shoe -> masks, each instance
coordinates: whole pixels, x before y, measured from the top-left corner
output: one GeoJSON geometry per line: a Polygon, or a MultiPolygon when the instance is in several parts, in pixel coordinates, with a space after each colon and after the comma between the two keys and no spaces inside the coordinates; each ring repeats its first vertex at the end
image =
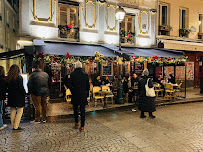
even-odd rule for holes
{"type": "Polygon", "coordinates": [[[19,127],[17,129],[13,128],[13,131],[17,132],[24,131],[24,129],[19,127]]]}
{"type": "Polygon", "coordinates": [[[46,123],[46,120],[42,120],[43,123],[46,123]]]}
{"type": "Polygon", "coordinates": [[[79,123],[75,123],[75,124],[74,128],[77,129],[79,128],[79,123]]]}
{"type": "Polygon", "coordinates": [[[81,127],[79,128],[80,132],[84,132],[84,127],[81,127]]]}
{"type": "Polygon", "coordinates": [[[149,116],[150,118],[154,119],[155,117],[156,116],[153,115],[149,116]]]}
{"type": "Polygon", "coordinates": [[[132,109],[132,112],[136,112],[136,109],[132,109]]]}
{"type": "Polygon", "coordinates": [[[35,124],[39,124],[40,122],[41,121],[37,121],[33,120],[35,121],[30,121],[30,123],[35,124]]]}
{"type": "Polygon", "coordinates": [[[147,118],[145,117],[147,116],[144,115],[140,116],[140,118],[147,118]]]}
{"type": "Polygon", "coordinates": [[[3,125],[0,129],[1,130],[5,129],[7,127],[6,123],[5,125],[3,125]]]}

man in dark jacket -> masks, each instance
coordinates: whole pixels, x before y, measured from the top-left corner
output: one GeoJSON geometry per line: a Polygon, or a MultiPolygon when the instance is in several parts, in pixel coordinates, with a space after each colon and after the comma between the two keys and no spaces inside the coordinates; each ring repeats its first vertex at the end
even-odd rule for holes
{"type": "Polygon", "coordinates": [[[89,95],[89,88],[90,90],[89,79],[88,74],[83,71],[82,70],[82,63],[78,61],[75,65],[75,71],[71,73],[70,79],[69,82],[69,87],[71,91],[72,95],[71,99],[71,103],[73,104],[74,115],[75,119],[75,127],[76,129],[79,128],[78,113],[78,106],[80,106],[81,118],[81,124],[80,131],[84,131],[85,117],[85,106],[89,103],[87,102],[87,98],[89,95]]]}
{"type": "Polygon", "coordinates": [[[37,69],[30,75],[28,82],[28,90],[31,95],[32,100],[35,108],[35,120],[31,123],[40,123],[40,118],[42,112],[42,121],[45,122],[46,122],[46,99],[49,93],[48,86],[48,78],[49,78],[48,74],[42,71],[43,70],[39,68],[39,64],[38,64],[33,68],[37,69]]]}

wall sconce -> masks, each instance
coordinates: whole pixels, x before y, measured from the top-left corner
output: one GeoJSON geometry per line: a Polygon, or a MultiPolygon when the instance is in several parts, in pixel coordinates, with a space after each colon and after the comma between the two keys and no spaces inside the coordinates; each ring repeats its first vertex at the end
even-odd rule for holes
{"type": "Polygon", "coordinates": [[[153,14],[157,13],[157,10],[155,9],[150,9],[150,12],[153,14]]]}

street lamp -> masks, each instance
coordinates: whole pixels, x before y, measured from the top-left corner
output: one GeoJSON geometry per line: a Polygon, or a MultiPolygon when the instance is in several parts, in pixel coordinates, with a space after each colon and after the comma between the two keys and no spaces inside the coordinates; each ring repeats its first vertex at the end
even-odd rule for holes
{"type": "MultiPolygon", "coordinates": [[[[118,82],[117,97],[117,101],[119,104],[123,104],[124,103],[123,98],[123,91],[122,84],[121,79],[122,81],[121,74],[121,66],[122,62],[120,58],[118,62],[119,66],[119,73],[118,82]]],[[[119,7],[116,11],[116,19],[118,20],[119,24],[119,51],[121,51],[121,23],[123,20],[125,16],[125,12],[124,9],[119,6],[119,7]]]]}

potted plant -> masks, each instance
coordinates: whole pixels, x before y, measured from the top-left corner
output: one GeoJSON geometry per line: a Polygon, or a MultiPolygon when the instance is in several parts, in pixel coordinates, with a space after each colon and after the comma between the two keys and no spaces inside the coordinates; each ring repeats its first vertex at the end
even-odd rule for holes
{"type": "Polygon", "coordinates": [[[168,25],[164,25],[166,31],[171,31],[173,29],[172,26],[168,25]]]}
{"type": "Polygon", "coordinates": [[[183,29],[179,29],[180,36],[185,37],[189,36],[187,35],[192,31],[188,28],[181,28],[183,29]]]}

